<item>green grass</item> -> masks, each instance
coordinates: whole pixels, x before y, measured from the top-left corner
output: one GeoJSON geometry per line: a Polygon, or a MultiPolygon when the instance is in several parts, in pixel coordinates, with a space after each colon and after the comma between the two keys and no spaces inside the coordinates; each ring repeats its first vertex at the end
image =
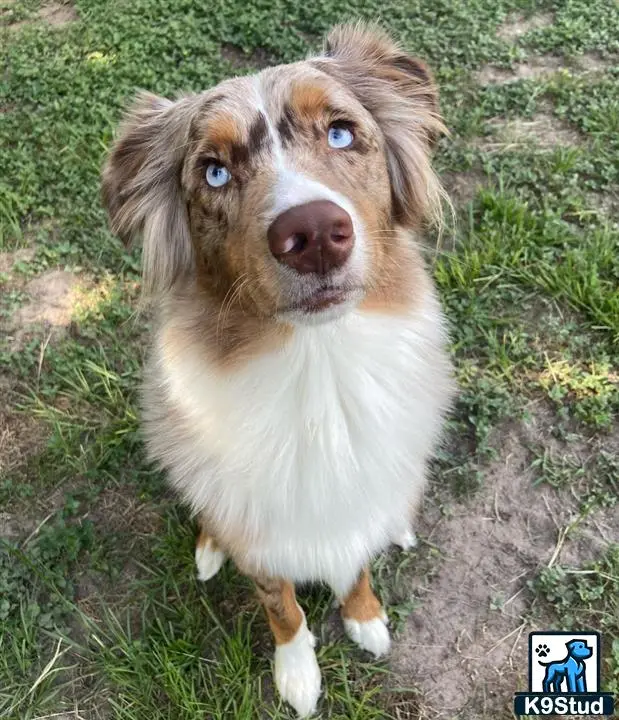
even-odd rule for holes
{"type": "Polygon", "coordinates": [[[602,672],[606,673],[608,677],[607,691],[619,694],[619,639],[617,635],[617,618],[619,614],[619,545],[614,545],[598,560],[583,567],[556,566],[544,569],[532,583],[534,591],[539,594],[542,604],[549,606],[560,619],[557,624],[557,629],[571,630],[577,625],[581,628],[590,628],[600,631],[606,640],[603,650],[604,659],[602,672]]]}
{"type": "MultiPolygon", "coordinates": [[[[558,491],[583,523],[617,501],[619,382],[619,221],[616,214],[619,179],[619,9],[614,1],[440,0],[348,0],[344,2],[145,0],[76,0],[76,21],[52,29],[39,19],[37,0],[0,1],[0,42],[3,66],[0,105],[0,253],[32,246],[34,256],[0,275],[0,328],[28,301],[26,282],[57,266],[83,275],[94,290],[85,293],[66,334],[48,338],[46,328],[29,328],[17,352],[8,332],[0,335],[0,389],[7,387],[4,414],[30,417],[46,429],[47,443],[29,452],[27,437],[13,438],[25,446],[21,461],[0,477],[0,508],[17,530],[0,541],[0,717],[26,720],[74,708],[83,718],[165,719],[293,717],[276,698],[270,675],[270,634],[247,581],[227,566],[216,583],[199,587],[192,566],[193,530],[166,490],[163,479],[145,463],[139,437],[136,396],[148,320],[137,315],[139,252],[127,253],[109,232],[98,197],[99,171],[123,106],[137,87],[164,94],[205,88],[232,74],[231,47],[251,72],[256,57],[289,62],[318,47],[321,35],[335,20],[380,16],[403,43],[435,68],[451,138],[442,141],[435,162],[445,177],[478,178],[483,187],[463,200],[456,197],[457,222],[448,236],[450,250],[428,255],[450,324],[461,396],[449,424],[448,440],[434,465],[432,501],[447,510],[453,502],[472,502],[487,479],[487,467],[502,455],[507,430],[535,415],[545,430],[526,450],[536,485],[558,491]],[[532,57],[553,54],[571,62],[585,51],[604,64],[598,72],[571,70],[505,84],[480,86],[475,73],[488,64],[507,69],[532,57]],[[530,140],[505,145],[495,138],[496,120],[531,120],[542,112],[579,134],[571,146],[540,146],[530,140]],[[509,18],[551,12],[555,22],[507,42],[496,31],[509,18]]],[[[414,677],[392,678],[385,663],[371,663],[344,641],[327,592],[317,588],[302,596],[312,628],[321,640],[319,655],[326,688],[321,717],[369,720],[416,716],[424,710],[414,677]]],[[[593,564],[539,568],[528,575],[530,608],[523,620],[557,627],[582,622],[605,633],[606,687],[618,691],[617,558],[617,533],[593,564]]],[[[392,554],[376,562],[375,577],[397,631],[424,601],[409,580],[419,576],[429,583],[444,557],[430,540],[410,555],[392,554]]]]}

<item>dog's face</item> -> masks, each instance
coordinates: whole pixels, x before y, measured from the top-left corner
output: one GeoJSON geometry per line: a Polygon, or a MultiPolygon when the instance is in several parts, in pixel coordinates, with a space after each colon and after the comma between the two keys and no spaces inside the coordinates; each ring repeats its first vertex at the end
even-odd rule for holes
{"type": "Polygon", "coordinates": [[[256,76],[228,81],[204,96],[204,104],[191,121],[190,148],[183,162],[182,183],[188,202],[189,222],[196,255],[202,261],[202,274],[210,287],[220,284],[220,294],[227,292],[237,281],[259,314],[286,316],[322,315],[327,308],[342,307],[359,299],[376,263],[369,257],[369,239],[388,229],[390,206],[389,182],[383,139],[373,117],[344,85],[307,63],[270,69],[256,76]]]}
{"type": "Polygon", "coordinates": [[[429,152],[434,139],[444,130],[438,114],[436,90],[424,65],[401,52],[380,30],[346,25],[331,32],[323,55],[307,61],[268,69],[257,75],[229,80],[206,92],[172,101],[142,94],[127,119],[104,170],[103,195],[115,232],[125,238],[144,233],[144,278],[148,291],[162,294],[180,283],[195,282],[213,302],[241,308],[247,315],[296,322],[330,319],[376,295],[387,296],[408,256],[401,228],[413,228],[438,211],[441,190],[430,167],[429,152]]]}
{"type": "Polygon", "coordinates": [[[585,641],[579,640],[573,640],[567,643],[568,653],[574,658],[583,660],[591,657],[593,652],[592,648],[587,645],[585,641]]]}

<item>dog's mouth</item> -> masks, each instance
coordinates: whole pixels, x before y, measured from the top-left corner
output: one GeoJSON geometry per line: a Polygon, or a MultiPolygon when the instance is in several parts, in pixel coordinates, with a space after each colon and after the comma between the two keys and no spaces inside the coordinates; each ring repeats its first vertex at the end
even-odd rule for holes
{"type": "Polygon", "coordinates": [[[307,312],[317,312],[326,308],[343,303],[346,299],[349,291],[335,288],[325,288],[317,291],[311,295],[305,298],[300,302],[290,306],[290,310],[299,310],[307,312]]]}
{"type": "Polygon", "coordinates": [[[283,308],[281,312],[285,313],[292,312],[300,312],[308,314],[314,314],[355,300],[362,293],[362,288],[358,287],[323,287],[315,290],[301,299],[283,308]]]}

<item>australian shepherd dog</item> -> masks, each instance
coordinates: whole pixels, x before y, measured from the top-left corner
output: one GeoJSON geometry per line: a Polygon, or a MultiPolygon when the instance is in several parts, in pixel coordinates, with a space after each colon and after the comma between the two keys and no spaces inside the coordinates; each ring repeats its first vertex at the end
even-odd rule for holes
{"type": "Polygon", "coordinates": [[[274,674],[279,693],[303,717],[315,711],[322,684],[312,636],[295,595],[295,584],[321,582],[330,586],[341,607],[344,628],[356,644],[379,657],[391,647],[386,612],[372,590],[368,565],[392,543],[407,547],[414,541],[413,521],[426,481],[427,469],[454,392],[443,314],[417,243],[425,225],[440,221],[444,193],[431,166],[432,147],[445,130],[439,111],[436,86],[426,65],[407,54],[377,26],[355,24],[334,27],[317,57],[225,81],[211,89],[172,100],[140,93],[121,126],[103,172],[103,199],[113,231],[127,242],[139,236],[143,239],[143,288],[154,309],[156,319],[142,393],[142,423],[149,453],[196,516],[200,528],[195,555],[199,579],[210,580],[228,557],[253,580],[268,617],[275,644],[274,674]]]}

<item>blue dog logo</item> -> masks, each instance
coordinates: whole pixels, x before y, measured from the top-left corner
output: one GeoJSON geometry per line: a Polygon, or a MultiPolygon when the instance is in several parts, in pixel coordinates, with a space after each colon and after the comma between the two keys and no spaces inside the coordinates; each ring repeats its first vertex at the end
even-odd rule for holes
{"type": "Polygon", "coordinates": [[[592,630],[548,631],[534,631],[529,634],[528,652],[529,668],[529,683],[527,692],[516,692],[514,699],[514,713],[515,717],[540,716],[566,716],[577,717],[606,716],[619,718],[614,712],[613,693],[600,691],[601,671],[601,633],[592,630]],[[564,656],[562,660],[552,659],[564,656]]]}
{"type": "MultiPolygon", "coordinates": [[[[562,661],[544,662],[538,659],[539,664],[546,667],[545,676],[543,682],[543,693],[583,693],[587,692],[585,660],[592,656],[593,650],[584,640],[573,639],[566,643],[567,655],[562,661]],[[561,689],[565,680],[566,687],[561,689]]],[[[538,656],[545,657],[548,653],[548,647],[541,646],[536,649],[538,656]]]]}

